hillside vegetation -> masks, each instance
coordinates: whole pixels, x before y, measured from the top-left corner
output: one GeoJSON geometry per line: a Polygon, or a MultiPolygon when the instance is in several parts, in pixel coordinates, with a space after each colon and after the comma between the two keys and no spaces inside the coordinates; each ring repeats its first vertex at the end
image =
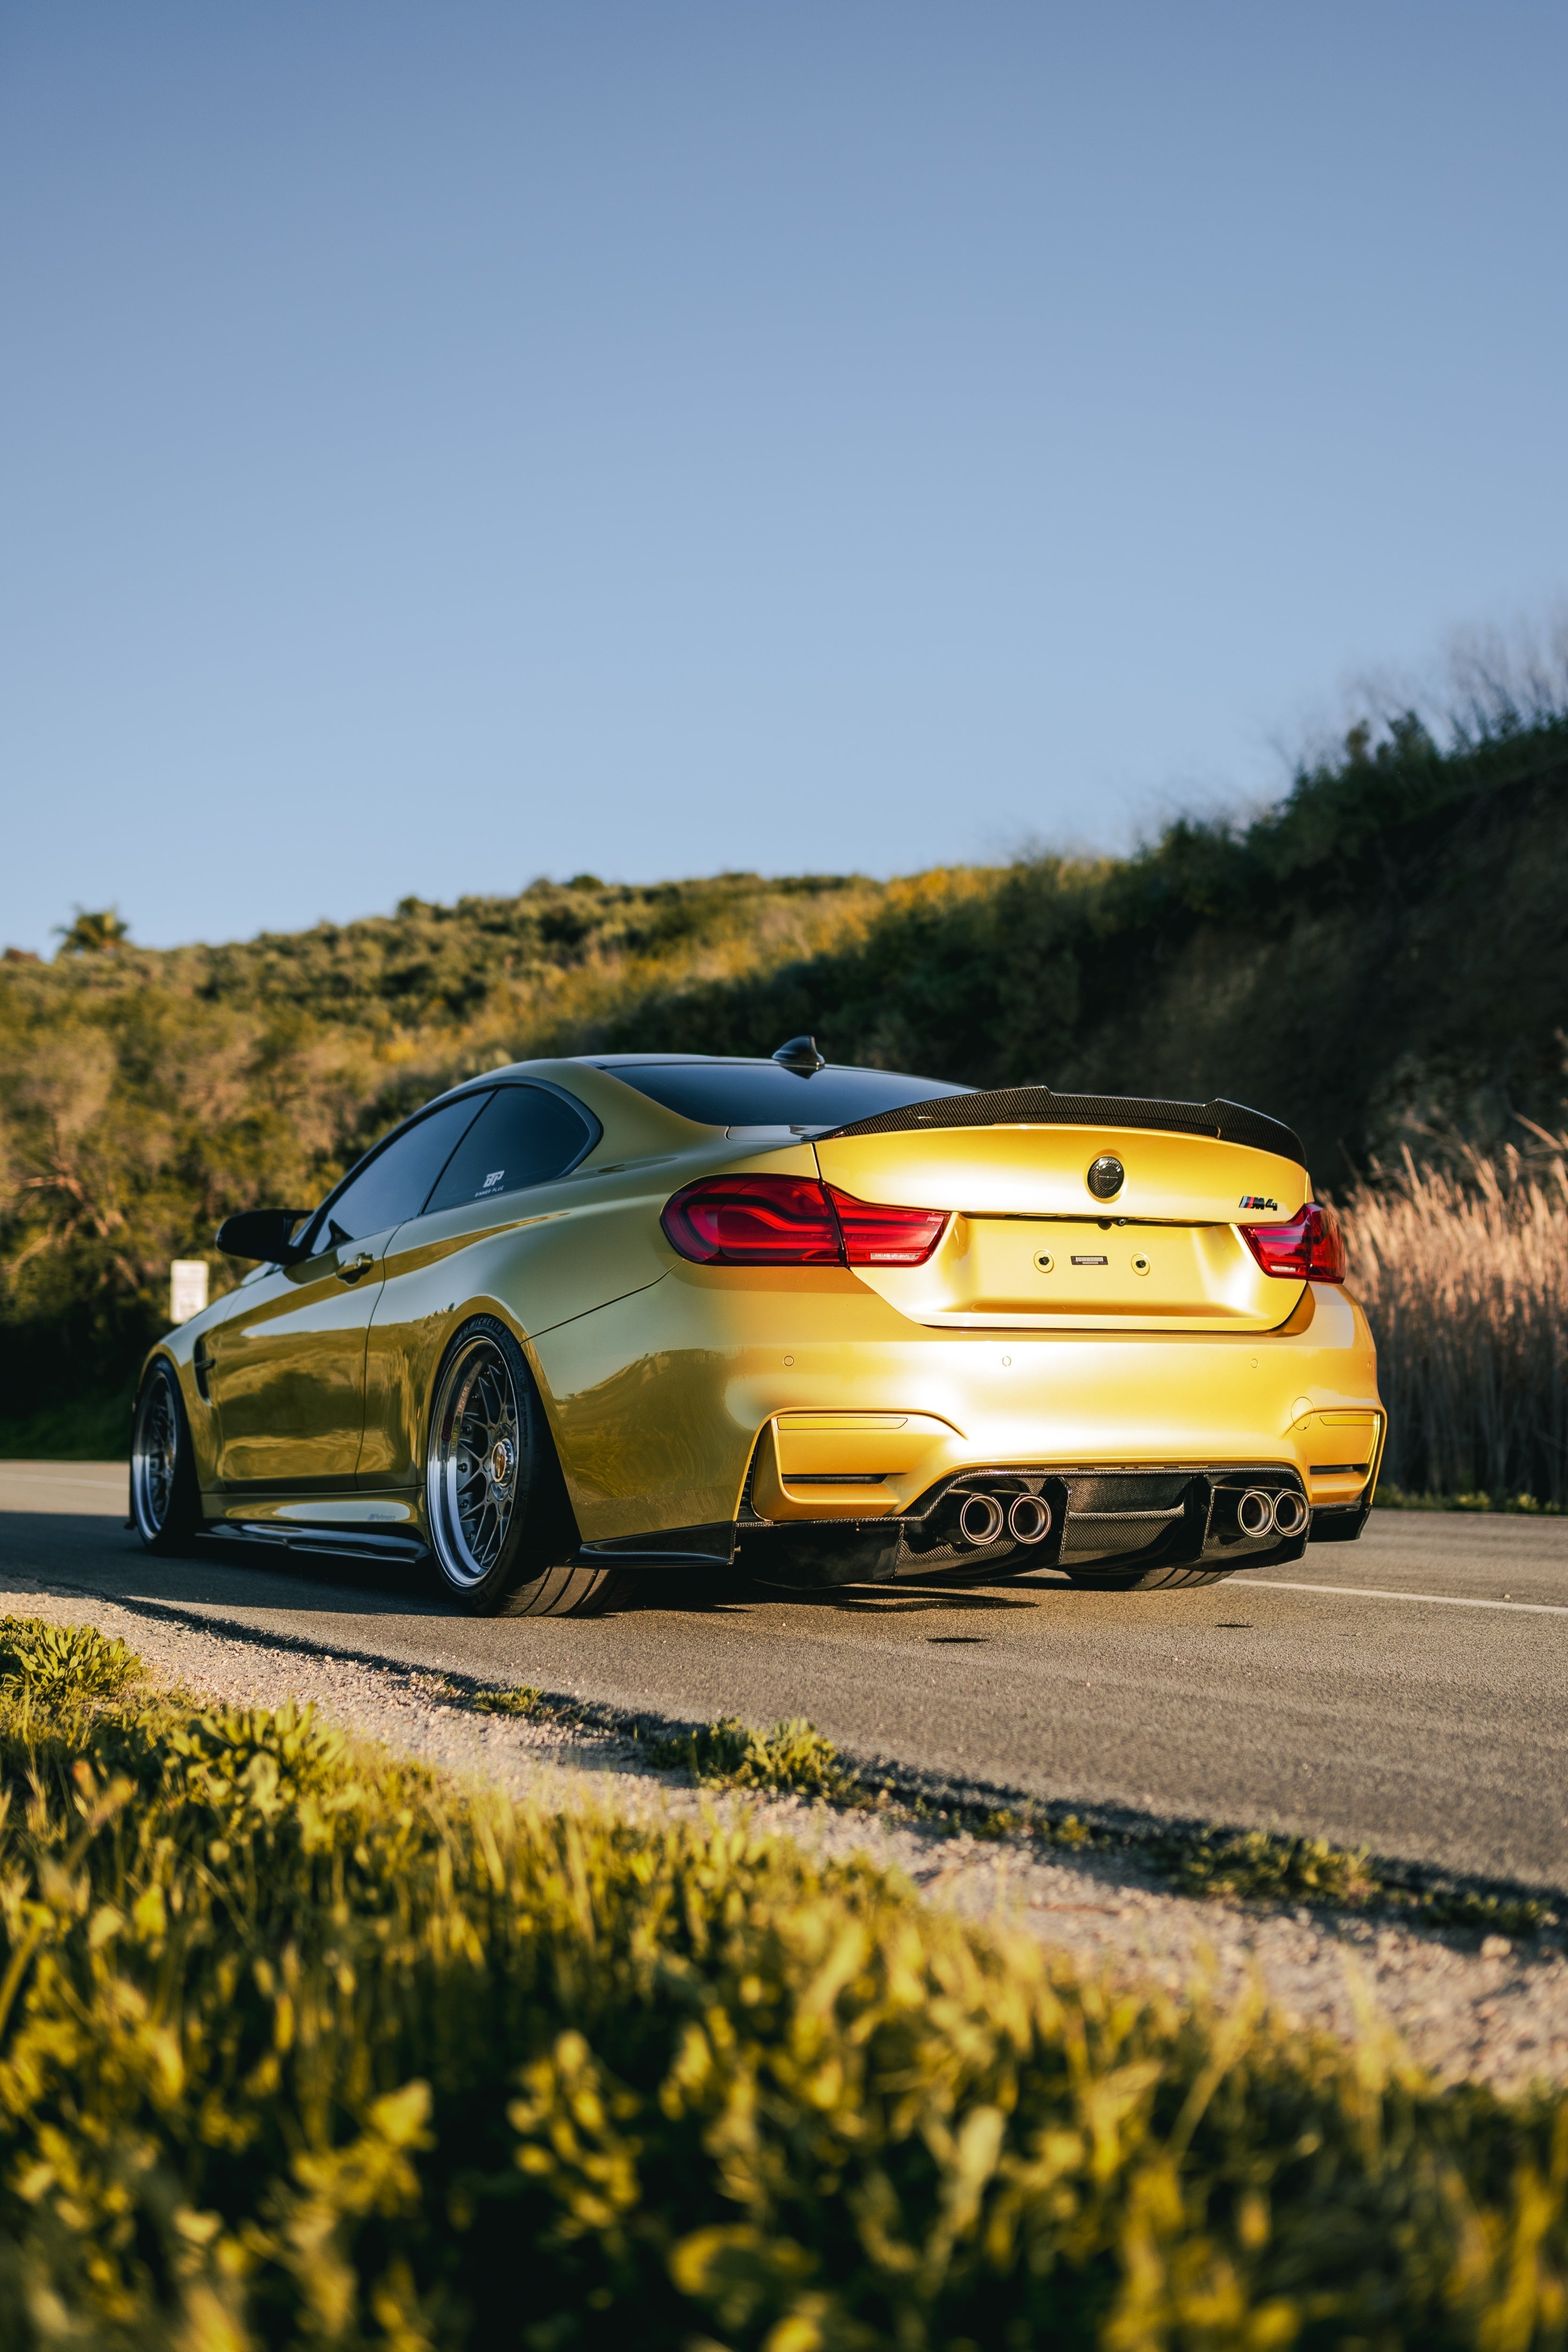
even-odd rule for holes
{"type": "Polygon", "coordinates": [[[1267,2015],[1256,1988],[1221,2004],[1082,1976],[1023,1936],[988,1936],[863,1862],[816,1863],[791,1841],[712,1818],[645,1824],[532,1810],[349,1745],[308,1711],[205,1710],[136,1696],[136,1660],[88,1628],[0,1620],[0,1771],[8,1808],[0,1895],[0,2341],[20,2352],[448,2352],[499,2344],[548,2352],[992,2352],[1053,2344],[1116,2352],[1310,2352],[1422,2345],[1438,2352],[1559,2352],[1568,2337],[1568,2103],[1553,2089],[1514,2099],[1426,2081],[1371,2021],[1350,2050],[1267,2015]]]}
{"type": "Polygon", "coordinates": [[[1299,1128],[1320,1181],[1340,1190],[1408,1138],[1517,1139],[1516,1114],[1560,1124],[1568,1002],[1568,715],[1501,709],[1440,747],[1412,717],[1379,736],[1357,728],[1338,757],[1301,772],[1280,804],[1247,824],[1182,820],[1128,859],[1029,858],[1003,867],[940,869],[883,885],[858,877],[721,877],[647,887],[538,882],[516,897],[401,904],[394,916],[235,944],[144,951],[106,917],[84,917],[50,965],[8,952],[0,968],[5,1053],[0,1091],[0,1418],[121,1389],[163,1317],[170,1257],[209,1253],[216,1223],[233,1206],[311,1200],[388,1122],[453,1079],[517,1055],[616,1047],[764,1053],[795,1031],[813,1030],[831,1055],[990,1085],[1015,1081],[1255,1102],[1299,1128]]]}

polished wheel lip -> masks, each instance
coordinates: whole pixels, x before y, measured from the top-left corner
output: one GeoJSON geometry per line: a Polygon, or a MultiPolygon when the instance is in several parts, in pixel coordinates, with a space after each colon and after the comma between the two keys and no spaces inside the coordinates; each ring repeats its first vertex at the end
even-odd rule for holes
{"type": "Polygon", "coordinates": [[[503,1353],[491,1338],[479,1332],[458,1348],[444,1370],[432,1417],[426,1488],[431,1535],[439,1563],[448,1580],[461,1589],[478,1588],[491,1576],[504,1549],[517,1502],[520,1411],[514,1379],[503,1353]]]}
{"type": "Polygon", "coordinates": [[[139,1404],[132,1443],[131,1467],[133,1508],[140,1531],[150,1539],[162,1536],[168,1525],[174,1499],[179,1445],[178,1420],[169,1376],[160,1370],[148,1381],[139,1404]]]}

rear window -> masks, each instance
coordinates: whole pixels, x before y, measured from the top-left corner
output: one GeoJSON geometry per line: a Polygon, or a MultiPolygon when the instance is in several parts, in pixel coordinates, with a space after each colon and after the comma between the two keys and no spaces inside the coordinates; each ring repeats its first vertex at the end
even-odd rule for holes
{"type": "Polygon", "coordinates": [[[832,1128],[938,1097],[972,1091],[950,1083],[885,1071],[828,1066],[805,1077],[775,1062],[606,1063],[597,1066],[666,1108],[695,1122],[720,1127],[782,1127],[832,1128]]]}

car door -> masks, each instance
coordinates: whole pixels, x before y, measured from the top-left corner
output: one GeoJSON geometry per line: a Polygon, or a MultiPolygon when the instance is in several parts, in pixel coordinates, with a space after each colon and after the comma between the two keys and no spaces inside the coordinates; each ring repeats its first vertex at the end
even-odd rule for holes
{"type": "Polygon", "coordinates": [[[218,1478],[230,1490],[316,1494],[354,1490],[363,1426],[366,1336],[384,1280],[385,1250],[400,1223],[418,1211],[443,1167],[488,1097],[472,1094],[441,1104],[398,1130],[356,1168],[311,1220],[303,1257],[244,1286],[242,1307],[210,1337],[206,1376],[218,1417],[218,1478]]]}
{"type": "Polygon", "coordinates": [[[473,1257],[487,1235],[501,1235],[535,1211],[526,1194],[550,1201],[555,1181],[567,1175],[592,1149],[601,1131],[591,1112],[563,1090],[537,1082],[508,1082],[499,1087],[449,1159],[418,1215],[399,1229],[385,1260],[385,1283],[375,1303],[367,1356],[365,1429],[358,1477],[361,1488],[398,1488],[416,1483],[429,1388],[455,1307],[486,1288],[489,1271],[473,1257]]]}

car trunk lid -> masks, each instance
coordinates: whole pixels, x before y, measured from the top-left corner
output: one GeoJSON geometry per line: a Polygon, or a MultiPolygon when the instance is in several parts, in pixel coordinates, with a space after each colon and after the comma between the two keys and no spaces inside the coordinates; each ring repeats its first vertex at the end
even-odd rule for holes
{"type": "Polygon", "coordinates": [[[1298,1215],[1311,1189],[1297,1139],[1288,1128],[1240,1106],[1057,1096],[1042,1087],[942,1097],[820,1137],[816,1147],[823,1179],[858,1200],[952,1211],[952,1221],[932,1257],[923,1266],[858,1266],[859,1277],[914,1321],[963,1327],[1266,1330],[1288,1318],[1303,1286],[1266,1275],[1241,1237],[1239,1224],[1285,1223],[1298,1215]],[[1095,1198],[1089,1171],[1110,1160],[1122,1171],[1109,1198],[1095,1198]]]}

